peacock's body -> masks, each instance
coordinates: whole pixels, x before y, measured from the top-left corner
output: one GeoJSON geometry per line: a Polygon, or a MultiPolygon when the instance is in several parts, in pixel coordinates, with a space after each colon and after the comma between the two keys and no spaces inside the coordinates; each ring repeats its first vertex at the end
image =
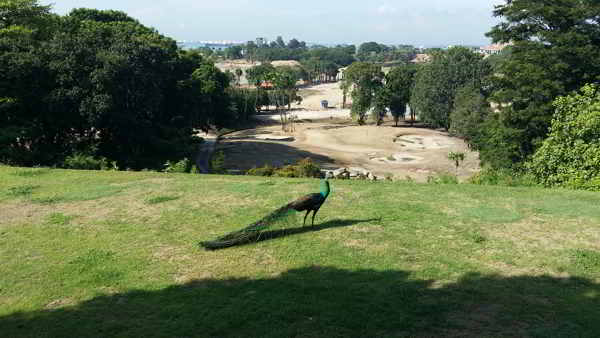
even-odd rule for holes
{"type": "Polygon", "coordinates": [[[213,241],[200,242],[200,245],[209,250],[212,250],[229,247],[239,244],[247,243],[252,241],[260,239],[261,232],[269,228],[274,224],[281,220],[290,216],[295,212],[306,211],[303,223],[305,227],[306,219],[310,212],[313,211],[312,224],[314,227],[314,219],[316,214],[326,200],[330,193],[329,181],[325,180],[321,182],[321,189],[320,193],[313,193],[300,198],[278,209],[256,222],[243,229],[230,233],[213,241]]]}

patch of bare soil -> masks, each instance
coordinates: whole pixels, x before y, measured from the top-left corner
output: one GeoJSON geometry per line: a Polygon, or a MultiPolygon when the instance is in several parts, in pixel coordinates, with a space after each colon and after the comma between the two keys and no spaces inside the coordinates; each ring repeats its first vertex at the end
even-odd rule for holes
{"type": "Polygon", "coordinates": [[[4,202],[0,207],[0,222],[0,226],[4,225],[13,224],[19,222],[27,223],[39,221],[44,217],[51,213],[49,209],[44,206],[26,202],[4,202]]]}
{"type": "Polygon", "coordinates": [[[272,126],[249,130],[230,135],[223,140],[220,147],[226,153],[226,168],[244,170],[265,165],[279,166],[309,157],[326,168],[349,167],[363,168],[381,177],[390,176],[401,179],[408,177],[418,181],[424,181],[430,176],[446,172],[455,173],[462,179],[468,178],[479,170],[478,154],[469,150],[466,144],[458,138],[450,137],[447,133],[421,128],[399,128],[388,126],[365,126],[343,125],[322,122],[297,124],[295,133],[283,133],[280,126],[272,126]],[[457,171],[453,163],[447,158],[449,152],[464,152],[467,157],[457,171]]]}
{"type": "MultiPolygon", "coordinates": [[[[308,87],[299,91],[299,95],[304,99],[299,107],[308,110],[322,110],[321,103],[322,100],[327,100],[329,109],[341,109],[343,101],[343,91],[341,90],[339,81],[332,83],[327,83],[308,87]]],[[[349,94],[347,98],[347,104],[351,101],[349,94]]]]}
{"type": "MultiPolygon", "coordinates": [[[[282,132],[280,125],[274,125],[231,134],[224,138],[219,146],[220,150],[225,150],[225,167],[230,170],[245,171],[251,168],[267,165],[278,166],[296,162],[301,159],[309,157],[326,169],[336,169],[340,167],[349,167],[367,170],[380,177],[390,176],[399,179],[411,178],[417,181],[426,181],[427,177],[448,172],[457,175],[464,180],[480,170],[478,154],[469,150],[464,141],[450,136],[446,133],[428,129],[385,126],[356,126],[351,122],[349,109],[341,109],[343,95],[338,83],[327,83],[304,88],[299,92],[303,99],[302,103],[291,112],[301,123],[296,123],[294,132],[282,132]],[[448,152],[464,152],[467,158],[457,170],[453,162],[448,159],[448,152]],[[321,100],[328,100],[330,109],[321,109],[321,100]]],[[[279,114],[261,116],[266,120],[277,123],[279,114]]]]}

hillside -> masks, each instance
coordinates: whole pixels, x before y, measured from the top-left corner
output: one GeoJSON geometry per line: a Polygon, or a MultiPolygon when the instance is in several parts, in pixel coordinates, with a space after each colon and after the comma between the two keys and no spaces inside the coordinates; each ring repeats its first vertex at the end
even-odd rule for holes
{"type": "Polygon", "coordinates": [[[200,249],[197,243],[243,227],[298,196],[319,190],[317,180],[165,174],[149,172],[100,172],[0,167],[0,332],[6,337],[37,336],[291,336],[314,337],[355,336],[595,336],[600,328],[600,194],[577,191],[459,185],[439,185],[391,182],[332,181],[332,194],[315,219],[315,228],[293,228],[286,235],[249,245],[211,252],[200,249]]]}

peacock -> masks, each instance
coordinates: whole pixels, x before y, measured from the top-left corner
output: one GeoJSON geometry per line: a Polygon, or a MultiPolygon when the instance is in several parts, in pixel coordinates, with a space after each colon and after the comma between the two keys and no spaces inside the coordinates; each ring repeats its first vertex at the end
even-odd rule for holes
{"type": "Polygon", "coordinates": [[[256,222],[243,229],[230,233],[213,241],[209,241],[201,242],[200,245],[208,250],[214,250],[234,246],[236,245],[260,240],[262,232],[277,223],[282,223],[283,219],[290,218],[296,212],[306,211],[303,222],[303,227],[306,226],[306,219],[310,212],[313,212],[311,225],[314,226],[314,220],[317,213],[326,200],[330,193],[330,188],[328,180],[322,180],[320,186],[320,193],[309,194],[294,201],[278,209],[256,222]]]}

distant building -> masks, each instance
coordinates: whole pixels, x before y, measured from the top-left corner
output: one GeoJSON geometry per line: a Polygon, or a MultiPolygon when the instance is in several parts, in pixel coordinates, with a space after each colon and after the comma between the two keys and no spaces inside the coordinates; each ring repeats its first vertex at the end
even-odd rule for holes
{"type": "Polygon", "coordinates": [[[494,44],[486,46],[480,47],[479,53],[480,53],[487,56],[496,55],[501,53],[503,49],[504,49],[511,44],[494,44]]]}
{"type": "Polygon", "coordinates": [[[431,56],[428,54],[417,54],[413,60],[410,61],[413,63],[426,63],[431,61],[431,56]]]}

